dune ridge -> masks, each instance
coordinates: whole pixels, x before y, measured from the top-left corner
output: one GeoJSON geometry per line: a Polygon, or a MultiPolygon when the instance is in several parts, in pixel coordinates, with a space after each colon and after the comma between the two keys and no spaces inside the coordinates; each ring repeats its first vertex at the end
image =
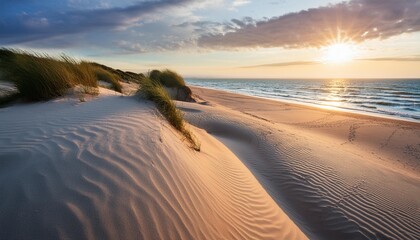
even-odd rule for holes
{"type": "Polygon", "coordinates": [[[202,130],[193,128],[202,142],[202,152],[192,151],[182,140],[181,136],[161,118],[150,102],[140,101],[134,97],[122,97],[102,88],[100,97],[81,103],[76,100],[63,98],[43,103],[19,105],[0,109],[0,174],[0,239],[308,239],[278,206],[239,159],[225,146],[202,130]]]}
{"type": "MultiPolygon", "coordinates": [[[[406,156],[398,141],[387,143],[393,151],[393,155],[387,155],[378,151],[371,153],[371,146],[366,146],[365,140],[344,144],[341,132],[326,133],[331,126],[315,130],[309,130],[301,125],[296,127],[296,119],[303,121],[320,118],[331,113],[312,109],[300,109],[294,113],[295,106],[260,99],[253,101],[251,97],[240,96],[220,91],[193,88],[203,101],[202,104],[179,103],[186,114],[186,119],[196,126],[204,129],[224,143],[242,160],[279,205],[305,233],[311,239],[420,239],[420,216],[419,212],[420,180],[414,160],[407,157],[406,162],[400,163],[394,156],[406,156]],[[377,157],[386,155],[388,159],[384,160],[377,157]],[[415,166],[405,168],[401,166],[415,166]],[[292,119],[294,121],[283,122],[292,119]]],[[[414,125],[406,125],[405,128],[411,137],[408,141],[420,142],[419,137],[420,129],[414,125]]],[[[394,123],[388,121],[384,125],[399,126],[403,123],[394,123]]],[[[362,120],[354,116],[353,122],[362,120]]],[[[370,140],[380,142],[377,137],[370,140]]],[[[349,118],[340,114],[339,118],[349,118]]]]}

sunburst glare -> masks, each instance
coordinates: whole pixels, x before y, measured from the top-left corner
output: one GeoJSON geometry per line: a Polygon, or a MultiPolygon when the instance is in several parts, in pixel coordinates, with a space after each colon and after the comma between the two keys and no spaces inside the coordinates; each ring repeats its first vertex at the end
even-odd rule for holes
{"type": "Polygon", "coordinates": [[[343,42],[339,42],[341,43],[334,43],[330,45],[323,48],[322,51],[322,56],[321,61],[325,63],[334,64],[341,64],[349,62],[353,60],[356,56],[358,51],[356,45],[349,43],[343,42]]]}

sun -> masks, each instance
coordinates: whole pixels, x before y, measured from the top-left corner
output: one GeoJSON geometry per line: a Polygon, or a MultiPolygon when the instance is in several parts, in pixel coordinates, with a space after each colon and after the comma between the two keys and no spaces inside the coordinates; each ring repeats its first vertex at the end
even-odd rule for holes
{"type": "Polygon", "coordinates": [[[355,57],[357,51],[355,45],[354,45],[350,43],[335,43],[325,47],[323,50],[322,62],[333,64],[339,64],[346,63],[352,61],[355,57]]]}

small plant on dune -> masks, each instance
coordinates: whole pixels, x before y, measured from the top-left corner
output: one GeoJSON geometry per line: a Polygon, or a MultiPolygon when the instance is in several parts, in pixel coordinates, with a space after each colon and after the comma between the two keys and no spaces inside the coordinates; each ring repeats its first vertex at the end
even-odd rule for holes
{"type": "Polygon", "coordinates": [[[159,111],[167,120],[174,128],[181,132],[192,148],[197,151],[200,151],[200,144],[190,130],[186,128],[182,113],[179,109],[177,109],[175,104],[170,98],[167,92],[160,83],[155,82],[155,81],[148,78],[144,78],[140,86],[139,92],[147,99],[153,101],[159,111]]]}
{"type": "Polygon", "coordinates": [[[128,71],[123,71],[119,69],[114,69],[110,67],[94,62],[90,62],[91,65],[95,67],[103,69],[112,74],[118,77],[120,81],[122,81],[140,83],[143,78],[145,77],[144,74],[140,73],[136,73],[128,71]]]}
{"type": "Polygon", "coordinates": [[[73,79],[71,80],[73,83],[72,85],[82,84],[84,86],[95,87],[99,86],[97,84],[97,80],[96,80],[93,67],[88,63],[83,61],[79,62],[69,56],[63,55],[61,57],[62,62],[59,63],[61,63],[66,65],[66,66],[72,74],[73,79]]]}
{"type": "Polygon", "coordinates": [[[181,87],[186,85],[184,79],[177,73],[173,71],[167,69],[167,70],[162,71],[159,77],[161,84],[168,87],[181,87]]]}
{"type": "Polygon", "coordinates": [[[122,86],[120,82],[119,81],[119,77],[116,75],[104,69],[99,67],[95,67],[95,70],[94,70],[96,77],[97,80],[99,80],[107,82],[111,84],[113,90],[114,90],[121,93],[122,91],[122,86]]]}
{"type": "Polygon", "coordinates": [[[63,95],[68,88],[71,87],[71,74],[67,68],[62,64],[61,65],[56,61],[46,56],[26,54],[27,53],[21,53],[13,55],[10,59],[0,61],[2,70],[7,73],[7,78],[14,82],[21,95],[30,100],[44,100],[49,99],[63,95]]]}
{"type": "Polygon", "coordinates": [[[157,70],[152,70],[152,71],[148,73],[148,78],[154,82],[155,83],[161,83],[160,81],[160,77],[161,71],[157,70]]]}
{"type": "Polygon", "coordinates": [[[4,49],[0,49],[0,68],[6,75],[6,79],[14,83],[18,90],[20,96],[28,100],[37,101],[42,100],[46,100],[61,96],[70,88],[80,84],[84,86],[97,88],[97,82],[91,66],[82,62],[78,62],[68,56],[64,56],[60,59],[53,58],[45,54],[28,53],[23,51],[4,49]]]}
{"type": "Polygon", "coordinates": [[[159,82],[163,86],[172,88],[173,87],[182,87],[186,85],[184,79],[177,73],[173,71],[167,69],[163,71],[155,70],[154,70],[149,73],[149,79],[150,79],[155,82],[159,82]]]}

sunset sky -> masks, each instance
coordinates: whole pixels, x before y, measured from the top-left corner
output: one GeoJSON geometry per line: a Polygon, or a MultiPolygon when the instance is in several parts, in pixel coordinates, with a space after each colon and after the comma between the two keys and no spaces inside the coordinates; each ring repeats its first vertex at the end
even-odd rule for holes
{"type": "Polygon", "coordinates": [[[356,78],[387,78],[420,77],[420,0],[352,0],[348,1],[322,0],[237,0],[233,1],[215,0],[192,1],[188,0],[164,0],[158,1],[112,0],[1,0],[0,5],[0,46],[45,52],[54,55],[64,53],[78,58],[95,61],[117,68],[138,72],[145,72],[151,69],[171,68],[188,77],[304,78],[349,77],[356,78]]]}

